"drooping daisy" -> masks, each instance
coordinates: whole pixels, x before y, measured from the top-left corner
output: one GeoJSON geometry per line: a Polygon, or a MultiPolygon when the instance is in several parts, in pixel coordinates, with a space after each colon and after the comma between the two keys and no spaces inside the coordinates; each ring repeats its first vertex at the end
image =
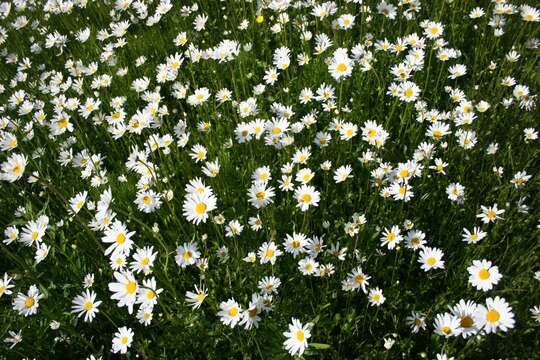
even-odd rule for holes
{"type": "Polygon", "coordinates": [[[3,278],[4,279],[0,278],[0,298],[4,295],[8,295],[12,294],[12,290],[8,290],[14,287],[14,285],[9,283],[14,279],[11,277],[6,273],[5,272],[3,278]]]}
{"type": "Polygon", "coordinates": [[[458,336],[461,332],[460,323],[460,318],[449,313],[445,313],[443,314],[439,314],[436,316],[434,325],[435,329],[434,330],[436,334],[446,337],[458,336]]]}
{"type": "Polygon", "coordinates": [[[285,349],[289,351],[290,355],[295,356],[295,355],[300,356],[304,353],[305,349],[309,347],[308,346],[307,340],[311,337],[311,333],[307,325],[303,325],[298,319],[292,318],[291,320],[291,324],[289,324],[289,331],[282,333],[287,338],[284,342],[285,349]]]}
{"type": "Polygon", "coordinates": [[[96,293],[90,290],[87,290],[81,294],[75,297],[72,302],[72,313],[78,313],[78,317],[84,316],[84,322],[92,322],[97,312],[99,312],[98,308],[102,301],[96,301],[96,293]]]}
{"type": "Polygon", "coordinates": [[[199,288],[196,284],[195,287],[194,292],[190,291],[186,291],[185,299],[189,306],[193,309],[198,309],[202,304],[206,298],[207,296],[207,290],[203,285],[199,288]]]}
{"type": "Polygon", "coordinates": [[[468,267],[467,270],[469,273],[469,283],[474,286],[478,290],[487,291],[492,289],[494,284],[495,285],[498,283],[502,277],[498,270],[498,266],[492,266],[491,261],[483,260],[473,260],[473,265],[468,267]]]}

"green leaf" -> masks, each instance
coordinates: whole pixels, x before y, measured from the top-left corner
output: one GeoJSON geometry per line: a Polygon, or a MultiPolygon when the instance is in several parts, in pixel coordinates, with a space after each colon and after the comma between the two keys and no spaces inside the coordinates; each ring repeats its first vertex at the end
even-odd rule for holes
{"type": "Polygon", "coordinates": [[[331,346],[329,344],[317,343],[309,343],[309,346],[316,349],[325,350],[330,348],[331,346]]]}

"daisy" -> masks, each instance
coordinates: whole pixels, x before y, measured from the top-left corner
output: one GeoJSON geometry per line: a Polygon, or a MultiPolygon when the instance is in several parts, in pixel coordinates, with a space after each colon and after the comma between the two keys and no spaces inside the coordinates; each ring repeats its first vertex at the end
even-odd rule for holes
{"type": "Polygon", "coordinates": [[[5,345],[10,344],[9,347],[9,349],[11,349],[19,343],[22,342],[23,339],[21,334],[22,330],[19,330],[18,333],[11,331],[8,332],[9,336],[10,337],[5,338],[4,341],[7,344],[5,345]]]}
{"type": "Polygon", "coordinates": [[[351,175],[352,171],[352,167],[349,165],[344,165],[346,166],[342,166],[335,170],[333,180],[337,183],[343,182],[348,179],[353,177],[353,175],[351,175]]]}
{"type": "Polygon", "coordinates": [[[36,314],[39,306],[39,301],[43,296],[35,285],[31,285],[26,295],[19,292],[16,297],[13,301],[13,309],[17,311],[21,315],[26,316],[36,314]]]}
{"type": "Polygon", "coordinates": [[[248,191],[249,200],[248,198],[249,203],[253,205],[257,209],[264,207],[273,202],[273,197],[275,196],[274,187],[268,187],[263,183],[254,183],[248,191]]]}
{"type": "Polygon", "coordinates": [[[14,285],[9,283],[14,279],[11,277],[7,275],[9,274],[5,273],[3,279],[0,278],[0,299],[4,294],[7,295],[11,295],[12,293],[10,289],[14,287],[14,285]]]}
{"type": "Polygon", "coordinates": [[[266,294],[270,294],[274,293],[277,294],[277,290],[281,284],[281,282],[279,278],[272,276],[268,277],[265,277],[258,282],[258,286],[262,293],[266,294]]]}
{"type": "Polygon", "coordinates": [[[84,313],[84,322],[92,322],[95,316],[99,311],[98,308],[102,301],[96,301],[96,293],[90,290],[87,290],[81,294],[75,297],[72,302],[72,313],[78,313],[78,317],[81,317],[84,313]]]}
{"type": "Polygon", "coordinates": [[[190,265],[196,264],[197,259],[199,259],[201,255],[197,248],[197,244],[193,242],[189,242],[179,246],[177,250],[177,254],[175,257],[176,262],[180,267],[185,268],[190,265]]]}
{"type": "Polygon", "coordinates": [[[144,280],[138,290],[137,298],[136,303],[141,304],[141,307],[149,308],[153,308],[157,304],[157,300],[159,295],[164,289],[158,289],[156,282],[154,277],[144,280]]]}
{"type": "Polygon", "coordinates": [[[130,315],[133,311],[133,306],[137,299],[137,294],[139,286],[136,280],[131,273],[127,272],[122,273],[115,271],[114,276],[117,282],[112,282],[108,284],[109,291],[114,292],[110,299],[118,300],[118,307],[126,306],[130,315]]]}
{"type": "Polygon", "coordinates": [[[218,313],[220,320],[224,325],[228,325],[232,328],[234,328],[242,318],[241,314],[242,310],[237,302],[233,298],[220,303],[220,310],[218,313]]]}
{"type": "Polygon", "coordinates": [[[307,258],[301,259],[298,263],[298,267],[300,271],[303,275],[313,275],[317,273],[318,271],[319,265],[314,259],[310,257],[305,257],[307,258]]]}
{"type": "Polygon", "coordinates": [[[487,236],[487,233],[481,230],[481,228],[475,226],[472,231],[472,232],[465,228],[463,228],[463,232],[462,236],[463,240],[469,244],[474,244],[478,242],[487,236]]]}
{"type": "Polygon", "coordinates": [[[337,48],[334,53],[331,61],[328,67],[329,72],[334,79],[338,81],[343,78],[349,77],[351,75],[353,68],[353,61],[349,58],[348,54],[348,50],[345,48],[337,48]]]}
{"type": "Polygon", "coordinates": [[[104,235],[102,238],[102,242],[112,244],[105,250],[105,255],[114,254],[129,254],[134,243],[131,238],[136,232],[128,232],[127,227],[121,222],[116,219],[110,228],[106,230],[104,235]]]}
{"type": "Polygon", "coordinates": [[[307,341],[311,336],[311,334],[308,325],[302,325],[300,321],[294,318],[291,319],[291,324],[289,324],[289,331],[282,333],[287,338],[283,343],[285,347],[289,352],[291,356],[301,356],[304,352],[308,345],[307,341]]]}
{"type": "Polygon", "coordinates": [[[244,310],[242,313],[242,318],[238,325],[243,325],[246,330],[252,329],[253,327],[258,328],[258,325],[261,319],[258,315],[261,311],[258,299],[258,297],[250,302],[248,309],[244,310]]]}
{"type": "Polygon", "coordinates": [[[422,263],[421,268],[426,272],[433,269],[444,269],[444,262],[442,258],[444,254],[439,248],[424,247],[420,252],[418,262],[422,263]]]}
{"type": "Polygon", "coordinates": [[[421,231],[417,230],[411,230],[407,233],[406,238],[406,246],[411,249],[415,250],[420,249],[424,246],[426,242],[425,239],[425,233],[421,231]]]}
{"type": "Polygon", "coordinates": [[[307,185],[303,184],[295,190],[295,197],[298,202],[297,206],[303,211],[307,211],[310,206],[318,206],[320,198],[320,193],[312,186],[307,185]]]}
{"type": "Polygon", "coordinates": [[[497,332],[498,328],[505,333],[509,329],[514,327],[515,322],[513,313],[511,308],[504,298],[497,297],[493,298],[486,298],[486,305],[478,305],[474,318],[480,328],[488,334],[497,332]]]}
{"type": "Polygon", "coordinates": [[[77,214],[82,208],[85,204],[88,192],[86,191],[79,193],[74,197],[70,200],[70,206],[72,214],[77,214]]]}
{"type": "Polygon", "coordinates": [[[434,330],[436,334],[446,337],[446,338],[460,335],[461,331],[460,322],[460,318],[449,313],[445,313],[443,314],[439,314],[436,316],[434,325],[435,329],[434,330]]]}
{"type": "Polygon", "coordinates": [[[281,255],[283,253],[279,249],[274,242],[265,242],[259,247],[258,254],[261,264],[269,263],[273,265],[275,264],[277,257],[281,255]]]}
{"type": "Polygon", "coordinates": [[[380,240],[382,241],[381,246],[385,247],[385,245],[391,250],[395,248],[397,244],[399,244],[403,239],[402,235],[401,235],[399,227],[394,225],[390,229],[386,228],[385,229],[380,240]]]}
{"type": "Polygon", "coordinates": [[[185,300],[192,309],[198,309],[202,304],[206,298],[207,296],[207,290],[204,286],[204,285],[199,288],[196,284],[195,287],[194,292],[190,291],[187,291],[185,296],[185,300]]]}
{"type": "Polygon", "coordinates": [[[183,215],[186,219],[188,221],[196,225],[197,225],[201,222],[206,223],[208,217],[208,213],[216,209],[217,207],[216,205],[217,201],[216,197],[211,193],[206,192],[201,194],[202,193],[194,193],[186,195],[183,205],[183,215]]]}
{"type": "Polygon", "coordinates": [[[123,354],[127,353],[128,348],[131,346],[133,339],[134,333],[131,328],[123,327],[119,328],[117,332],[116,332],[112,341],[112,349],[113,353],[119,353],[123,354]]]}
{"type": "Polygon", "coordinates": [[[383,294],[382,290],[377,287],[378,288],[371,289],[368,296],[370,305],[375,306],[379,306],[383,304],[385,302],[385,298],[383,294]]]}
{"type": "Polygon", "coordinates": [[[287,234],[283,244],[285,252],[292,254],[295,259],[299,254],[306,252],[305,246],[306,247],[309,240],[305,234],[299,233],[294,232],[293,235],[287,234]]]}
{"type": "Polygon", "coordinates": [[[365,274],[360,266],[359,266],[355,268],[348,274],[347,278],[347,282],[350,284],[351,290],[355,290],[362,289],[363,293],[368,293],[366,288],[369,284],[369,279],[371,279],[371,276],[365,274]]]}
{"type": "Polygon", "coordinates": [[[411,330],[413,334],[425,329],[426,327],[425,317],[424,314],[413,311],[412,310],[411,315],[410,315],[405,318],[406,322],[410,327],[411,325],[411,330]]]}
{"type": "Polygon", "coordinates": [[[469,283],[474,286],[478,290],[487,291],[492,289],[494,284],[495,285],[498,283],[502,277],[498,270],[498,266],[492,266],[492,262],[485,260],[473,260],[473,265],[468,267],[467,270],[470,274],[469,279],[469,283]]]}
{"type": "Polygon", "coordinates": [[[145,213],[152,213],[155,209],[159,209],[161,205],[161,199],[160,195],[156,193],[152,190],[146,191],[140,191],[137,195],[135,202],[139,210],[145,213]]]}
{"type": "Polygon", "coordinates": [[[238,236],[242,233],[244,226],[240,224],[241,223],[237,220],[231,220],[225,228],[226,232],[225,236],[228,237],[233,237],[238,236]]]}
{"type": "Polygon", "coordinates": [[[464,339],[472,335],[477,334],[478,328],[474,320],[474,315],[477,308],[477,304],[472,301],[466,301],[461,299],[459,303],[452,308],[450,308],[452,315],[460,319],[461,334],[464,339]]]}
{"type": "Polygon", "coordinates": [[[503,209],[498,209],[497,206],[496,202],[493,206],[489,207],[483,206],[482,204],[481,208],[482,212],[481,214],[477,214],[476,217],[480,218],[483,223],[488,224],[488,223],[495,222],[497,219],[501,219],[500,215],[504,213],[506,211],[503,209]]]}
{"type": "Polygon", "coordinates": [[[532,319],[536,321],[536,322],[540,322],[540,306],[536,306],[530,309],[532,319]]]}
{"type": "Polygon", "coordinates": [[[138,249],[133,256],[133,260],[130,264],[131,271],[138,273],[143,272],[146,276],[152,272],[152,268],[158,252],[153,252],[153,247],[151,246],[138,249]]]}

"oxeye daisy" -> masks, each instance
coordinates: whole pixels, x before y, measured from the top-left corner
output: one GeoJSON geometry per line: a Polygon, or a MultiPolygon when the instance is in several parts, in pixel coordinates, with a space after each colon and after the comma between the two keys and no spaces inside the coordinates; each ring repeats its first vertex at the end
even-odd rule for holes
{"type": "Polygon", "coordinates": [[[84,316],[84,322],[92,322],[95,316],[99,312],[98,308],[102,301],[96,301],[96,293],[88,289],[80,295],[78,295],[73,299],[72,304],[72,313],[78,313],[78,317],[84,316]]]}
{"type": "Polygon", "coordinates": [[[499,329],[504,332],[514,327],[515,322],[513,313],[511,308],[504,298],[496,296],[495,298],[486,298],[486,305],[479,304],[475,313],[475,322],[477,322],[479,327],[487,334],[497,332],[499,329]]]}
{"type": "Polygon", "coordinates": [[[390,229],[386,228],[385,229],[382,235],[381,240],[381,246],[387,246],[387,248],[391,250],[395,248],[403,239],[400,228],[399,227],[394,225],[390,229]]]}
{"type": "Polygon", "coordinates": [[[242,310],[238,303],[233,299],[228,300],[220,303],[220,310],[217,315],[220,317],[220,321],[224,324],[229,326],[233,328],[239,323],[242,317],[242,310]]]}
{"type": "Polygon", "coordinates": [[[474,286],[478,290],[487,291],[492,289],[494,284],[495,285],[498,283],[502,277],[498,270],[498,266],[492,266],[492,262],[485,260],[473,260],[473,265],[468,267],[467,270],[470,274],[469,279],[469,283],[474,286]]]}
{"type": "Polygon", "coordinates": [[[190,242],[179,246],[177,250],[177,254],[175,257],[176,262],[180,267],[184,268],[190,265],[194,265],[198,258],[199,259],[201,254],[198,250],[196,243],[190,242]]]}
{"type": "Polygon", "coordinates": [[[287,338],[284,342],[284,346],[292,356],[301,356],[308,347],[307,340],[311,337],[311,333],[307,325],[303,325],[298,319],[292,318],[291,320],[291,324],[289,324],[289,331],[282,333],[287,338]]]}
{"type": "Polygon", "coordinates": [[[208,220],[209,213],[217,208],[216,204],[217,200],[215,196],[211,193],[201,193],[194,193],[186,195],[183,205],[183,214],[186,219],[196,225],[202,222],[204,223],[208,220]]]}
{"type": "Polygon", "coordinates": [[[434,269],[444,269],[444,262],[442,259],[443,253],[439,248],[424,247],[420,252],[418,262],[422,264],[421,267],[424,271],[428,271],[434,269]]]}
{"type": "Polygon", "coordinates": [[[476,216],[481,219],[480,220],[486,224],[493,222],[494,222],[498,219],[501,219],[500,215],[504,213],[506,211],[503,209],[498,209],[497,204],[492,205],[494,206],[487,207],[482,205],[481,208],[482,212],[476,216]]]}
{"type": "Polygon", "coordinates": [[[203,285],[199,288],[196,284],[193,292],[191,291],[187,291],[185,297],[185,299],[189,306],[193,309],[198,309],[202,304],[208,295],[207,290],[203,285]]]}
{"type": "Polygon", "coordinates": [[[298,202],[297,206],[303,211],[307,211],[310,206],[318,206],[320,198],[320,193],[312,186],[306,185],[302,185],[295,190],[295,197],[298,202]]]}
{"type": "Polygon", "coordinates": [[[118,331],[116,332],[112,341],[112,349],[113,353],[119,353],[123,354],[127,353],[128,348],[131,347],[132,341],[133,341],[134,333],[132,329],[125,327],[118,328],[118,331]]]}
{"type": "Polygon", "coordinates": [[[110,243],[111,245],[105,250],[105,255],[114,254],[125,254],[129,253],[134,243],[131,238],[136,232],[129,232],[124,224],[120,221],[116,220],[111,226],[110,228],[106,230],[102,240],[105,243],[110,243]]]}
{"type": "Polygon", "coordinates": [[[11,277],[6,273],[5,272],[3,278],[0,278],[0,298],[4,295],[11,295],[12,293],[10,289],[14,287],[14,285],[9,283],[14,279],[11,277]]]}
{"type": "Polygon", "coordinates": [[[385,301],[386,299],[383,294],[382,290],[377,287],[370,290],[368,296],[369,301],[370,305],[374,306],[378,306],[382,305],[385,301]]]}
{"type": "Polygon", "coordinates": [[[113,293],[110,299],[118,300],[118,307],[126,306],[130,315],[133,311],[133,306],[137,299],[137,294],[139,287],[138,283],[131,273],[125,272],[124,273],[118,272],[114,272],[114,276],[117,282],[112,282],[108,284],[109,290],[113,293]]]}
{"type": "Polygon", "coordinates": [[[13,309],[17,311],[21,315],[26,316],[36,314],[39,306],[39,300],[43,297],[36,285],[31,285],[27,293],[27,294],[22,293],[18,293],[16,298],[13,301],[13,309]]]}

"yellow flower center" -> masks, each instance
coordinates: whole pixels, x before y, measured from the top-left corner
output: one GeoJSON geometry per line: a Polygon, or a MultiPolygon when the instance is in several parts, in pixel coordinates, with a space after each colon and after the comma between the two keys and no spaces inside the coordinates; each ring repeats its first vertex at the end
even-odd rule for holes
{"type": "Polygon", "coordinates": [[[238,308],[234,307],[232,307],[228,312],[229,316],[233,317],[237,316],[238,312],[238,308]]]}
{"type": "Polygon", "coordinates": [[[128,343],[128,339],[127,336],[122,336],[121,339],[121,343],[122,345],[126,345],[128,343]]]}
{"type": "Polygon", "coordinates": [[[269,258],[273,257],[274,255],[274,251],[272,249],[268,249],[265,254],[266,257],[269,258]]]}
{"type": "Polygon", "coordinates": [[[307,203],[311,201],[312,199],[311,195],[309,194],[302,194],[300,197],[300,199],[302,202],[307,203]]]}
{"type": "Polygon", "coordinates": [[[134,294],[136,292],[137,286],[136,282],[131,281],[127,281],[129,282],[126,285],[126,290],[128,294],[134,294]]]}
{"type": "Polygon", "coordinates": [[[303,331],[302,330],[298,330],[296,334],[296,336],[297,340],[303,342],[305,340],[305,336],[303,331]]]}
{"type": "Polygon", "coordinates": [[[484,268],[479,271],[478,275],[481,280],[485,280],[489,279],[490,275],[490,272],[486,269],[484,268]]]}
{"type": "Polygon", "coordinates": [[[337,68],[338,72],[342,72],[341,73],[346,71],[347,70],[347,66],[343,63],[339,63],[337,66],[337,68]]]}
{"type": "Polygon", "coordinates": [[[126,237],[123,233],[119,233],[116,237],[116,244],[120,245],[124,244],[126,240],[126,237]]]}
{"type": "Polygon", "coordinates": [[[428,259],[427,257],[426,263],[430,266],[434,266],[436,263],[436,259],[433,257],[429,257],[428,259]]]}
{"type": "Polygon", "coordinates": [[[205,213],[207,208],[206,204],[202,202],[196,204],[195,209],[195,213],[199,215],[201,215],[205,213]]]}
{"type": "Polygon", "coordinates": [[[34,306],[35,302],[35,300],[31,297],[29,297],[25,300],[24,305],[26,308],[30,308],[34,306]]]}
{"type": "Polygon", "coordinates": [[[495,323],[496,322],[500,319],[500,315],[498,311],[491,309],[493,310],[489,310],[486,315],[486,320],[491,323],[495,323]]]}
{"type": "Polygon", "coordinates": [[[93,303],[89,301],[88,301],[83,304],[83,308],[85,311],[89,311],[92,310],[93,307],[93,303]]]}

